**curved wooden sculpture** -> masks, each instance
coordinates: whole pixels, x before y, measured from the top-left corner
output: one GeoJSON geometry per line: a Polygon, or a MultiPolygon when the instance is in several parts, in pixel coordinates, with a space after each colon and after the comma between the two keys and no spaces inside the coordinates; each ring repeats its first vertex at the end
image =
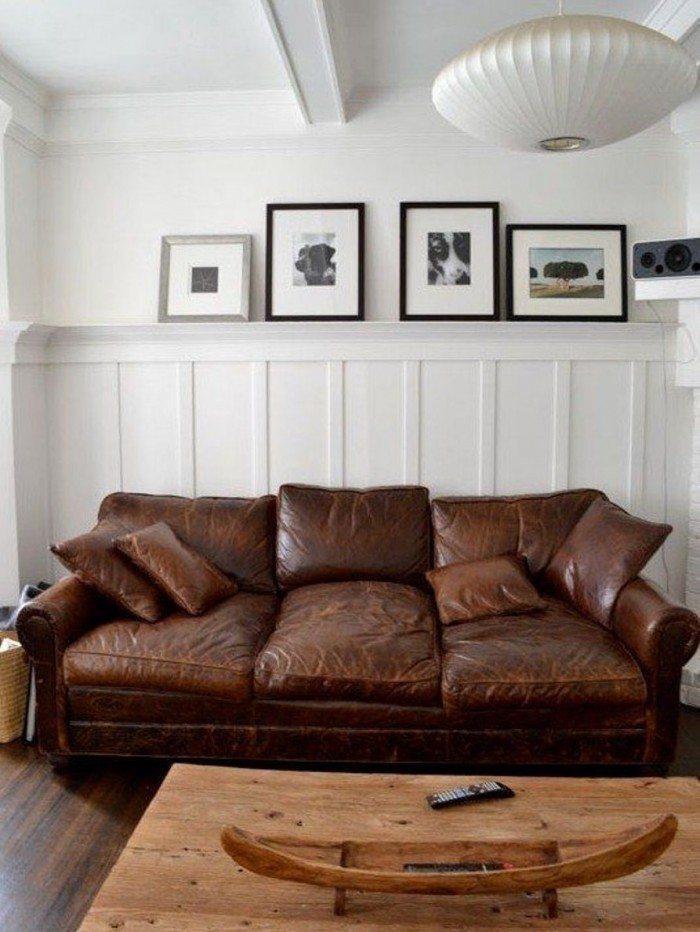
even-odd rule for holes
{"type": "Polygon", "coordinates": [[[556,890],[614,879],[637,871],[655,861],[670,844],[678,830],[675,815],[668,815],[625,831],[582,839],[558,840],[520,840],[421,842],[319,842],[289,838],[259,838],[234,826],[225,827],[221,836],[222,847],[238,864],[254,873],[279,879],[336,888],[335,913],[344,914],[346,889],[373,892],[451,895],[508,893],[542,890],[550,917],[556,916],[556,890]],[[407,862],[462,862],[466,861],[498,861],[513,865],[505,869],[481,872],[469,871],[454,873],[411,873],[402,869],[407,862]],[[329,859],[335,853],[337,863],[303,857],[288,849],[312,849],[329,859]]]}

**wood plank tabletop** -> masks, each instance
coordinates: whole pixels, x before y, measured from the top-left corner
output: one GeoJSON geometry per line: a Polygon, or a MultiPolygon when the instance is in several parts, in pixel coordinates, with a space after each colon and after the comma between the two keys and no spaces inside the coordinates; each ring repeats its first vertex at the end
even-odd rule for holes
{"type": "Polygon", "coordinates": [[[700,886],[700,786],[696,778],[596,778],[508,777],[504,781],[516,791],[516,797],[439,811],[430,810],[424,801],[427,793],[489,778],[483,777],[295,772],[178,764],[172,768],[86,916],[82,930],[141,930],[214,932],[236,929],[318,932],[345,927],[371,930],[450,929],[522,929],[526,928],[672,930],[697,930],[700,886]],[[680,819],[677,839],[654,865],[616,881],[560,891],[560,918],[544,919],[540,893],[499,896],[431,896],[349,893],[345,918],[333,917],[333,890],[260,877],[239,868],[222,850],[218,839],[223,825],[234,824],[259,835],[296,837],[331,842],[341,840],[419,840],[485,838],[569,838],[624,829],[670,812],[680,819]]]}

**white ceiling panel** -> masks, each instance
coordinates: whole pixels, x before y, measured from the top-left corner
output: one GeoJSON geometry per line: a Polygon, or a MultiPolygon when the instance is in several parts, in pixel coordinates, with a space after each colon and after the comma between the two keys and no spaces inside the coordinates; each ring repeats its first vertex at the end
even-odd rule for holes
{"type": "MultiPolygon", "coordinates": [[[[487,35],[516,22],[556,13],[556,0],[329,0],[333,15],[344,35],[348,65],[348,79],[355,87],[401,87],[430,85],[442,65],[487,35]]],[[[610,15],[642,22],[659,0],[565,0],[564,11],[570,13],[610,15]]]]}
{"type": "Polygon", "coordinates": [[[241,90],[285,88],[290,86],[259,0],[0,0],[0,54],[52,92],[77,94],[241,90]]]}

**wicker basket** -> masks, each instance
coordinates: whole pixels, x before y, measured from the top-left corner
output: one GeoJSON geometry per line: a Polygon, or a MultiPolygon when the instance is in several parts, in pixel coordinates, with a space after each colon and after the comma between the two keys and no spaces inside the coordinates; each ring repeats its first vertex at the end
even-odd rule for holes
{"type": "Polygon", "coordinates": [[[0,743],[7,743],[21,736],[23,729],[28,684],[29,668],[28,658],[23,648],[19,644],[11,643],[15,640],[11,637],[6,645],[1,642],[9,640],[0,632],[0,672],[0,743]]]}

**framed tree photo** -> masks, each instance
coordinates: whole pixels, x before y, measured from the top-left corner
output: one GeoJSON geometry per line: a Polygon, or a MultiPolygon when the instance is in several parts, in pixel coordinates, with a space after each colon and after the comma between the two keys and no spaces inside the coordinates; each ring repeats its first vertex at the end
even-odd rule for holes
{"type": "Polygon", "coordinates": [[[343,321],[364,319],[364,203],[324,203],[320,204],[267,204],[266,321],[317,321],[328,320],[343,321]]]}
{"type": "Polygon", "coordinates": [[[499,302],[499,206],[497,202],[405,202],[400,204],[400,320],[491,320],[497,318],[499,302]]]}
{"type": "Polygon", "coordinates": [[[627,321],[626,225],[562,224],[515,224],[506,227],[507,277],[507,319],[513,320],[535,321],[540,320],[622,322],[627,321]]]}

